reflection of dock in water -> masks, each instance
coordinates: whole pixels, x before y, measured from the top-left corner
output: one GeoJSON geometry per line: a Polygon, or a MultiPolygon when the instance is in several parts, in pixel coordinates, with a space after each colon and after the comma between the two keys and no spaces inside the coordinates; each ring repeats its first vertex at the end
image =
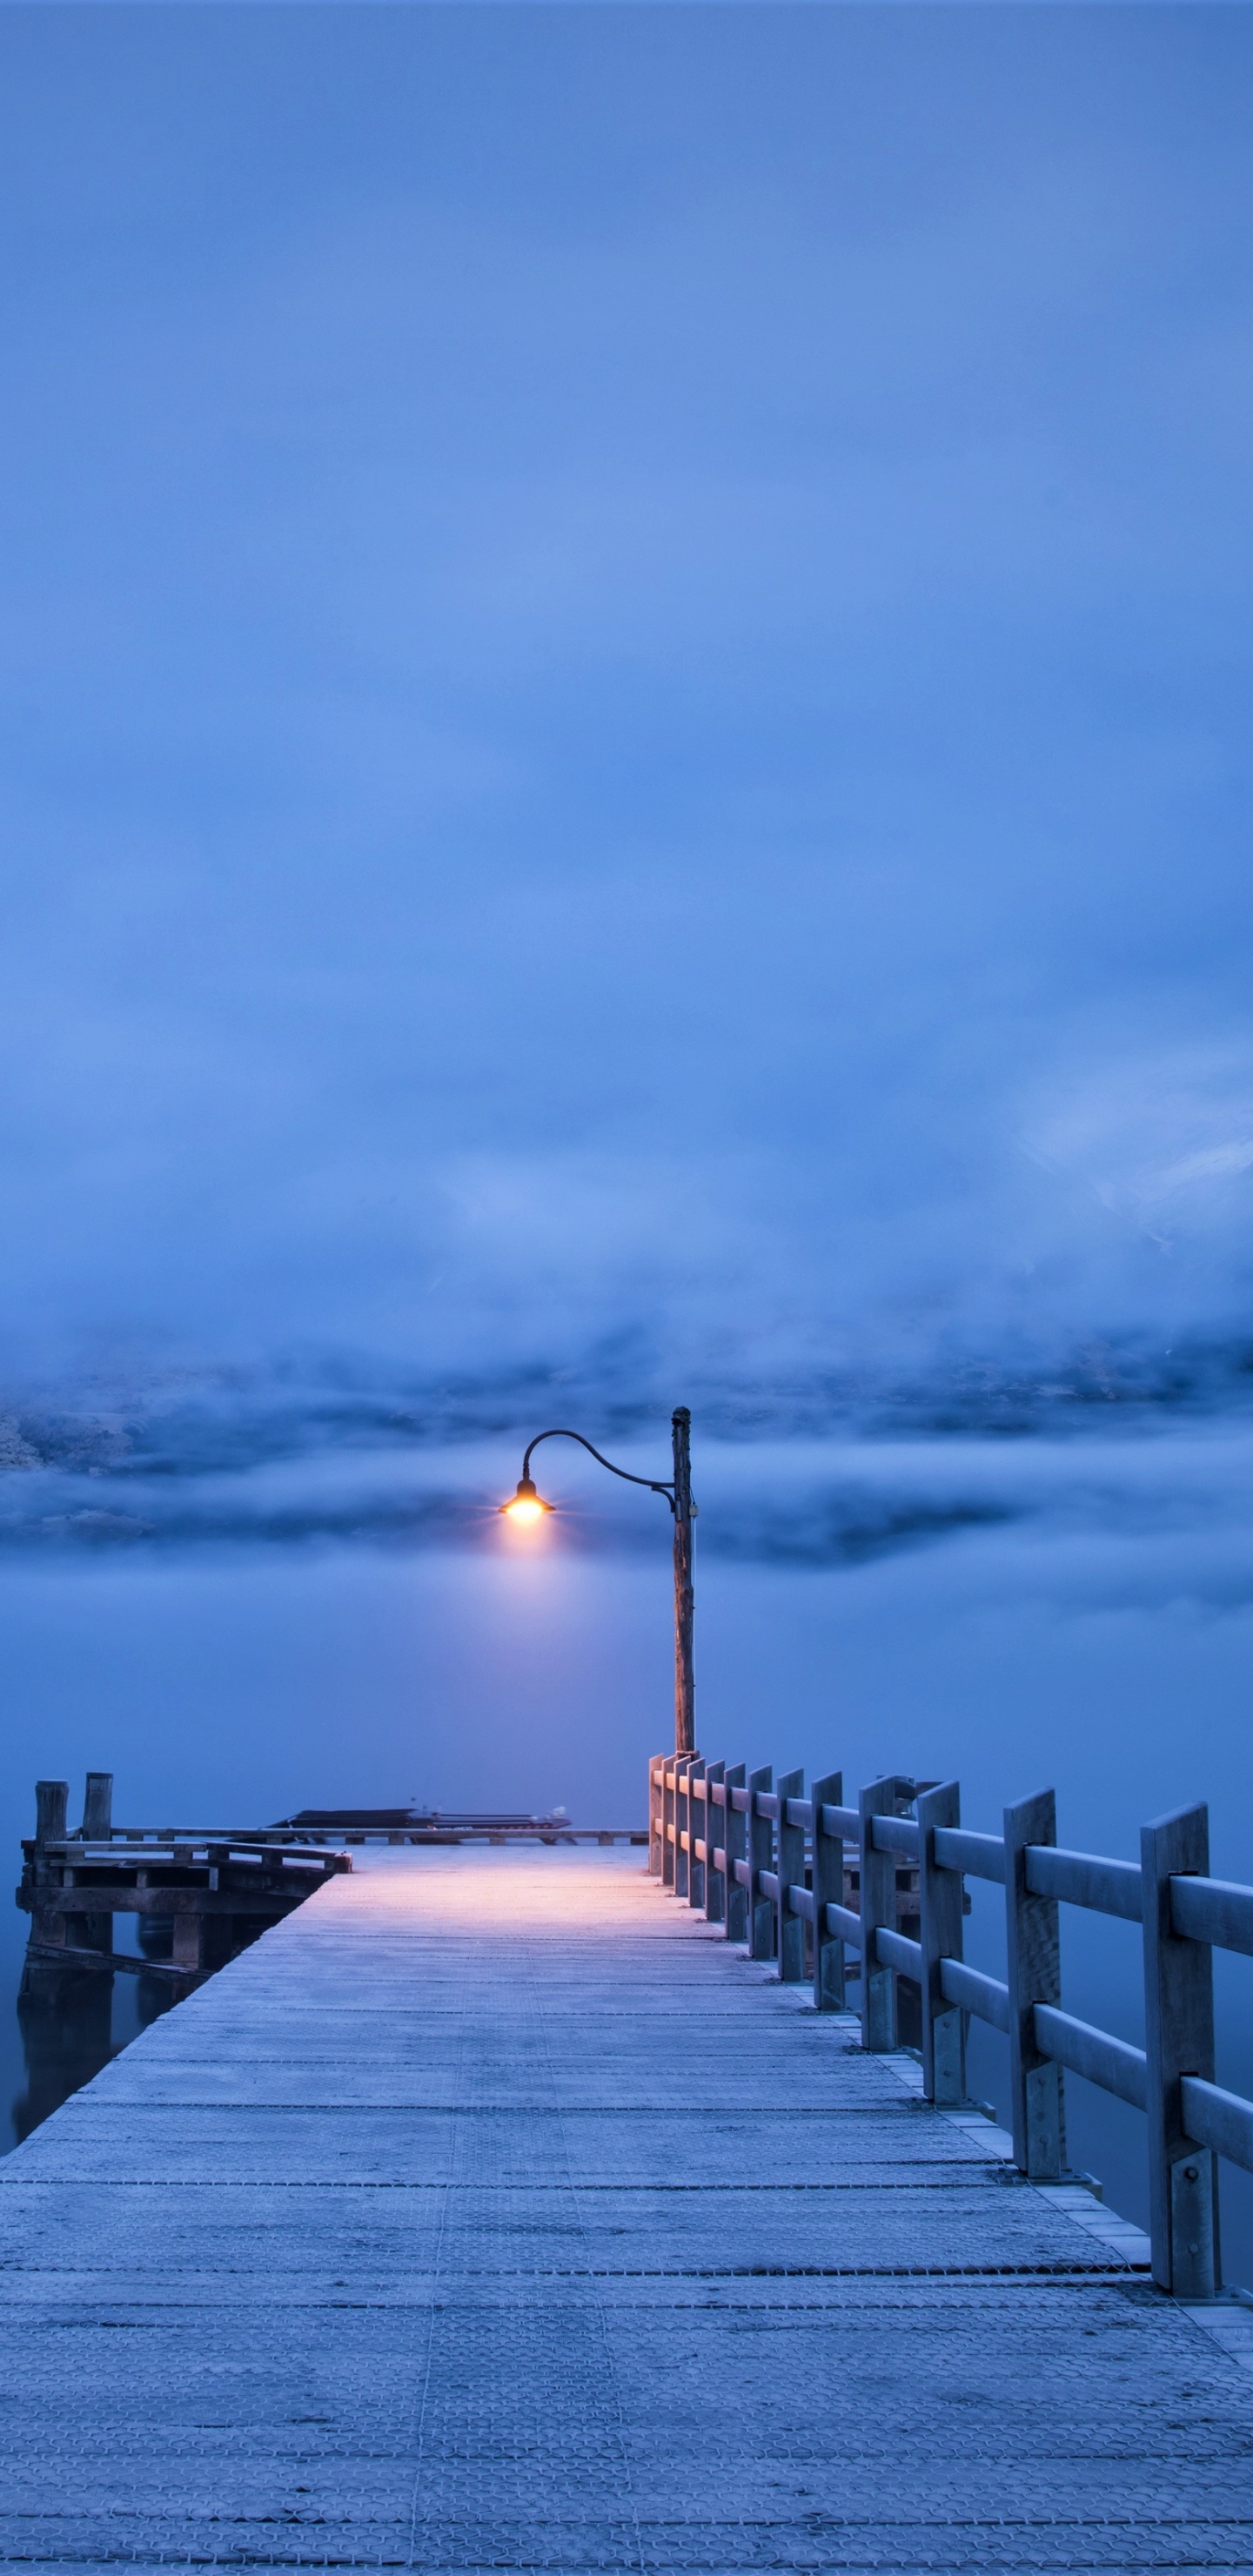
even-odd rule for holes
{"type": "MultiPolygon", "coordinates": [[[[108,1976],[48,1968],[27,1962],[17,2008],[26,2065],[26,2089],[11,2105],[14,2129],[19,2143],[104,2067],[125,2042],[113,2036],[113,1982],[108,1976]]],[[[140,2019],[145,2023],[164,2007],[165,1997],[154,1999],[141,1988],[140,2019]]]]}

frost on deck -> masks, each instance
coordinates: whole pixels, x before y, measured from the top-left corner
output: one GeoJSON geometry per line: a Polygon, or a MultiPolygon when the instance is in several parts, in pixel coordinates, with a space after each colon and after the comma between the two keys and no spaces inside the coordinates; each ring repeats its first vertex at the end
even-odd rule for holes
{"type": "Polygon", "coordinates": [[[0,2166],[0,2553],[31,2566],[201,2561],[465,2569],[949,2569],[1253,2567],[1253,2377],[1132,2267],[1137,2242],[1008,2174],[989,2125],[928,2110],[900,2066],[861,2054],[853,2022],[822,2016],[646,1879],[636,1849],[370,1853],[157,2025],[0,2166]]]}

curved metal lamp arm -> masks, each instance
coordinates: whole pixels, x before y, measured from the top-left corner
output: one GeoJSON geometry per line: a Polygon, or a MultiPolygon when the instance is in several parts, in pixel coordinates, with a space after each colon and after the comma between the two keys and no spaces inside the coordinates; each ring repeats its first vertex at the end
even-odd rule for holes
{"type": "Polygon", "coordinates": [[[552,1437],[567,1437],[579,1443],[606,1469],[626,1481],[630,1481],[665,1496],[673,1515],[677,1511],[674,1485],[642,1478],[616,1466],[606,1458],[581,1434],[564,1428],[554,1428],[537,1435],[529,1444],[525,1453],[522,1470],[523,1481],[529,1477],[530,1463],[533,1450],[543,1441],[552,1437]]]}

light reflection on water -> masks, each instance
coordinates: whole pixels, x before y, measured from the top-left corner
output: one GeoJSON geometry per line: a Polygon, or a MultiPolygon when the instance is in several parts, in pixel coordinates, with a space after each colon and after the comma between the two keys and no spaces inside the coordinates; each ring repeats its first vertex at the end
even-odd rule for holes
{"type": "MultiPolygon", "coordinates": [[[[1006,1802],[1053,1784],[1062,1841],[1135,1859],[1141,1822],[1172,1807],[1209,1799],[1216,1872],[1253,1883],[1253,1439],[1242,1424],[1190,1424],[1144,1439],[901,1442],[699,1445],[698,1712],[705,1753],[843,1773],[849,1790],[884,1771],[961,1779],[965,1821],[994,1829],[1006,1802]],[[924,1500],[933,1518],[862,1550],[801,1540],[832,1531],[832,1494],[924,1500]],[[945,1497],[997,1508],[945,1521],[945,1497]]],[[[69,1777],[77,1798],[88,1766],[114,1769],[118,1822],[243,1828],[311,1804],[565,1805],[580,1823],[642,1822],[645,1757],[667,1742],[669,1711],[668,1521],[634,1500],[590,1503],[572,1475],[570,1521],[536,1552],[497,1542],[453,1552],[263,1545],[10,1559],[1,1578],[10,1718],[0,1765],[0,1819],[16,1881],[19,1835],[31,1831],[35,1774],[69,1777]]],[[[1071,2011],[1134,2041],[1140,2028],[1139,1948],[1132,1927],[1069,1914],[1063,1925],[1064,2000],[1071,2011]]],[[[1143,2216],[1143,2127],[1136,2113],[1067,2078],[1072,2163],[1102,2175],[1113,2206],[1143,2216]]],[[[4,2107],[51,2100],[57,2063],[89,2066],[140,2024],[140,1980],[118,1977],[109,2032],[98,2004],[82,2042],[45,2030],[28,2080],[12,2008],[0,2060],[4,2107]]],[[[1252,1962],[1219,1961],[1220,2080],[1253,2094],[1252,1962]]],[[[1246,2178],[1223,2171],[1227,2275],[1253,2282],[1253,2198],[1246,2178]]],[[[464,1495],[512,1489],[513,1438],[459,1457],[464,1495]]],[[[967,1955],[995,1974],[1003,1956],[995,1890],[975,1889],[967,1955]]],[[[973,2089],[1004,2107],[1002,2042],[978,2031],[972,2044],[973,2089]]],[[[0,1946],[15,1997],[25,1921],[10,1907],[0,1946]]]]}

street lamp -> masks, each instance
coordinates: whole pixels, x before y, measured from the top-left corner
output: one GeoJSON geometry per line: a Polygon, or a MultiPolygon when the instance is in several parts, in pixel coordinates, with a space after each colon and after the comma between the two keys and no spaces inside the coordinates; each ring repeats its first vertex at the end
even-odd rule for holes
{"type": "Polygon", "coordinates": [[[579,1432],[556,1428],[537,1434],[526,1449],[517,1491],[499,1510],[516,1525],[533,1525],[554,1508],[540,1496],[530,1473],[531,1454],[542,1441],[554,1437],[567,1437],[579,1443],[608,1471],[666,1497],[674,1519],[673,1553],[675,1620],[675,1748],[678,1755],[695,1753],[693,1661],[693,1605],[692,1523],[696,1509],[691,1496],[690,1463],[690,1410],[679,1406],[672,1415],[673,1479],[669,1482],[644,1479],[612,1464],[579,1432]]]}

